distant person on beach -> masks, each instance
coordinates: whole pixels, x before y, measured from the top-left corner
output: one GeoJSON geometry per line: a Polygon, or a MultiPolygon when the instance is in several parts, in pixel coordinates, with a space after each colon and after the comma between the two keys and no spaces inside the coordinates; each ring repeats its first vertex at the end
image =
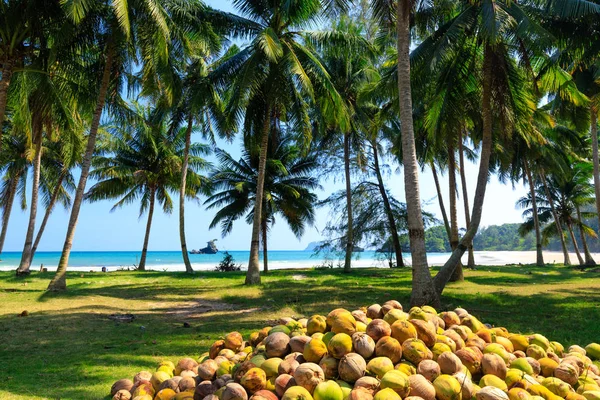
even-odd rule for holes
{"type": "Polygon", "coordinates": [[[107,267],[105,266],[102,267],[102,272],[108,272],[107,267]]]}

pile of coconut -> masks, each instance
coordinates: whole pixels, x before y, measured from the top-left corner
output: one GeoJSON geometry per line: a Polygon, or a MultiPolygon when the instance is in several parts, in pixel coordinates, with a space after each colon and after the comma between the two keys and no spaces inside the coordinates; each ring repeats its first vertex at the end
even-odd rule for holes
{"type": "Polygon", "coordinates": [[[155,372],[141,371],[131,379],[121,379],[111,387],[111,397],[116,400],[351,400],[560,400],[600,400],[600,344],[592,343],[583,348],[574,344],[568,348],[539,334],[510,333],[504,328],[485,325],[463,308],[439,313],[431,307],[413,307],[406,313],[399,302],[392,300],[382,305],[376,304],[350,312],[339,307],[326,316],[314,315],[309,318],[281,318],[279,325],[266,327],[244,338],[239,332],[232,332],[213,343],[209,351],[196,358],[180,359],[176,365],[169,361],[160,362],[155,372]]]}

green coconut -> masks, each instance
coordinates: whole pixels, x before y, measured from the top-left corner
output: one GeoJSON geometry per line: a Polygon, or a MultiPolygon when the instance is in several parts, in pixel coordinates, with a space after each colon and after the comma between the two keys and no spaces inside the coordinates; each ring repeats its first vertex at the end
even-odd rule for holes
{"type": "Polygon", "coordinates": [[[435,379],[433,383],[435,389],[437,400],[462,400],[462,389],[460,384],[458,380],[454,377],[446,374],[442,374],[435,379]]]}
{"type": "Polygon", "coordinates": [[[380,386],[383,389],[389,388],[393,390],[403,398],[408,395],[410,386],[408,376],[400,371],[396,370],[391,370],[384,374],[381,379],[380,386]]]}
{"type": "Polygon", "coordinates": [[[283,360],[282,359],[277,357],[273,357],[266,360],[260,365],[260,367],[265,373],[268,380],[272,377],[277,376],[278,372],[279,366],[283,360]]]}
{"type": "Polygon", "coordinates": [[[158,391],[159,386],[165,381],[171,378],[173,376],[163,371],[157,371],[152,374],[150,381],[154,389],[154,391],[158,391]]]}
{"type": "Polygon", "coordinates": [[[352,341],[352,337],[347,334],[343,333],[339,333],[332,337],[327,346],[327,349],[330,355],[340,360],[345,354],[352,352],[353,345],[352,341]]]}
{"type": "Polygon", "coordinates": [[[543,348],[537,344],[533,343],[528,346],[528,347],[526,351],[527,356],[531,357],[537,360],[547,357],[547,353],[544,348],[543,348]]]}
{"type": "Polygon", "coordinates": [[[534,334],[529,337],[529,341],[530,345],[533,344],[540,346],[544,351],[547,351],[550,347],[551,349],[550,341],[544,336],[540,334],[534,334]]]}
{"type": "Polygon", "coordinates": [[[586,353],[586,354],[590,359],[595,360],[600,360],[600,344],[596,343],[590,343],[585,347],[586,353]]]}
{"type": "Polygon", "coordinates": [[[321,338],[326,345],[327,345],[336,333],[332,332],[325,332],[327,333],[323,334],[322,338],[321,338]]]}
{"type": "Polygon", "coordinates": [[[553,393],[561,397],[565,398],[571,390],[571,386],[559,379],[554,377],[549,377],[542,380],[541,384],[553,393]]]}
{"type": "Polygon", "coordinates": [[[281,399],[282,400],[314,400],[311,394],[308,390],[303,387],[299,386],[292,386],[286,390],[281,399]]]}
{"type": "Polygon", "coordinates": [[[401,400],[401,399],[400,395],[390,388],[386,388],[377,392],[374,397],[373,400],[401,400]]]}
{"type": "Polygon", "coordinates": [[[289,336],[290,332],[291,334],[291,329],[285,325],[276,325],[269,331],[269,335],[271,335],[275,333],[283,333],[289,336]]]}
{"type": "Polygon", "coordinates": [[[409,317],[409,315],[403,311],[399,309],[391,309],[385,314],[383,318],[388,324],[392,325],[394,322],[402,320],[407,320],[409,317]]]}
{"type": "Polygon", "coordinates": [[[327,381],[319,383],[315,388],[313,394],[314,400],[344,400],[344,395],[342,390],[338,383],[332,380],[327,381]]]}
{"type": "Polygon", "coordinates": [[[323,356],[327,354],[327,347],[323,340],[316,338],[312,338],[305,346],[303,353],[305,360],[309,362],[318,363],[323,356]]]}
{"type": "Polygon", "coordinates": [[[507,385],[504,380],[500,378],[495,375],[487,374],[482,377],[479,383],[479,387],[492,386],[498,388],[502,390],[506,390],[508,389],[507,385]]]}
{"type": "Polygon", "coordinates": [[[265,362],[267,358],[266,358],[265,354],[258,354],[254,356],[248,360],[253,364],[258,367],[261,367],[262,363],[264,363],[265,362]]]}
{"type": "Polygon", "coordinates": [[[510,368],[515,369],[517,369],[527,374],[532,375],[533,375],[534,372],[532,367],[530,363],[524,358],[518,358],[511,362],[510,367],[510,368]]]}
{"type": "Polygon", "coordinates": [[[367,367],[367,372],[371,375],[376,376],[380,379],[389,371],[394,370],[394,364],[389,358],[385,357],[375,357],[368,362],[367,367]]]}
{"type": "Polygon", "coordinates": [[[216,376],[219,377],[224,376],[222,375],[232,374],[235,364],[234,362],[227,360],[220,363],[216,372],[216,376]]]}

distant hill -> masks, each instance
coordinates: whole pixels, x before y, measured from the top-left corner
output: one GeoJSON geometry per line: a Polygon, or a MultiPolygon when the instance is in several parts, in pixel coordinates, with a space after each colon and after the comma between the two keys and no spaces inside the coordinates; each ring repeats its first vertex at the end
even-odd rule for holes
{"type": "Polygon", "coordinates": [[[316,242],[310,242],[304,250],[305,251],[309,251],[311,252],[315,250],[315,248],[319,246],[322,242],[318,241],[316,242]]]}

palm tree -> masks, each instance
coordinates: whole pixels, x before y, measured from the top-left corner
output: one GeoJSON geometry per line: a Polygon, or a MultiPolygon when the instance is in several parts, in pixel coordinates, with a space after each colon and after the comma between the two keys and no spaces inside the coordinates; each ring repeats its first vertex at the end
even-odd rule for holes
{"type": "MultiPolygon", "coordinates": [[[[148,245],[155,205],[157,201],[165,213],[172,213],[173,205],[170,193],[178,191],[181,167],[183,160],[187,127],[179,130],[173,135],[169,136],[166,121],[153,119],[149,109],[143,109],[138,106],[138,112],[143,122],[131,127],[117,126],[111,129],[113,136],[102,150],[102,154],[94,158],[94,169],[89,176],[99,181],[86,193],[85,199],[92,201],[119,198],[118,202],[113,206],[112,211],[138,200],[140,201],[140,218],[146,211],[148,214],[145,235],[138,270],[145,270],[148,245]]],[[[191,198],[195,198],[200,190],[206,190],[206,179],[196,172],[209,165],[201,156],[209,153],[209,149],[206,145],[192,144],[189,149],[188,187],[186,185],[186,195],[191,198]]]]}
{"type": "MultiPolygon", "coordinates": [[[[253,137],[259,145],[260,152],[249,261],[245,284],[260,284],[259,247],[262,218],[263,194],[269,138],[282,123],[293,125],[293,130],[299,132],[306,142],[310,141],[312,128],[308,112],[310,103],[318,99],[322,104],[323,110],[339,116],[340,120],[344,119],[342,101],[332,84],[329,75],[316,55],[304,43],[312,37],[323,36],[319,33],[303,32],[303,28],[316,21],[322,8],[322,2],[318,0],[296,0],[288,1],[276,0],[268,3],[240,0],[234,4],[247,17],[247,26],[251,27],[251,42],[216,70],[214,76],[219,85],[232,89],[225,109],[232,125],[242,124],[245,137],[253,137]]],[[[338,35],[330,34],[330,40],[341,39],[338,35]]]]}
{"type": "MultiPolygon", "coordinates": [[[[317,200],[313,190],[320,188],[317,177],[313,175],[318,165],[316,154],[303,156],[299,148],[292,143],[292,138],[288,136],[276,143],[271,142],[268,151],[265,175],[261,228],[263,248],[263,270],[268,273],[268,248],[267,243],[268,231],[274,223],[277,215],[282,216],[294,234],[301,239],[307,225],[312,226],[315,218],[314,206],[317,200]]],[[[220,149],[217,153],[220,165],[211,175],[212,186],[217,191],[206,200],[209,209],[219,208],[210,225],[211,229],[220,224],[223,237],[231,232],[235,220],[245,217],[247,223],[253,223],[258,179],[259,150],[256,148],[244,150],[241,160],[236,161],[230,154],[220,149]]]]}

